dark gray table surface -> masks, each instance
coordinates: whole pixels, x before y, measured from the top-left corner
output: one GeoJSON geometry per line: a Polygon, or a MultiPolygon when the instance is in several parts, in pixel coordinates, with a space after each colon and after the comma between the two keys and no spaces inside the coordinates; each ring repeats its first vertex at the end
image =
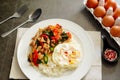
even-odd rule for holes
{"type": "MultiPolygon", "coordinates": [[[[46,19],[56,18],[60,18],[70,20],[80,25],[86,30],[89,31],[100,31],[101,27],[101,26],[93,17],[90,13],[85,7],[83,3],[83,0],[0,0],[0,21],[1,21],[8,17],[12,15],[19,6],[23,4],[27,4],[29,9],[28,10],[23,16],[19,18],[15,18],[8,21],[0,25],[0,35],[4,32],[5,32],[11,29],[20,24],[26,20],[28,19],[28,15],[33,11],[38,8],[41,8],[43,12],[41,16],[38,21],[38,22],[46,19]]],[[[15,46],[16,38],[17,31],[15,31],[8,36],[4,38],[0,37],[0,80],[8,80],[9,78],[9,76],[11,65],[13,55],[15,46]]],[[[103,60],[102,62],[102,80],[120,80],[120,61],[118,61],[118,63],[114,65],[112,65],[106,64],[103,60]]],[[[36,23],[29,23],[25,25],[23,26],[27,28],[28,28],[35,24],[36,23]]],[[[116,0],[117,2],[120,0],[116,0]]],[[[94,74],[93,78],[95,76],[94,74]]]]}

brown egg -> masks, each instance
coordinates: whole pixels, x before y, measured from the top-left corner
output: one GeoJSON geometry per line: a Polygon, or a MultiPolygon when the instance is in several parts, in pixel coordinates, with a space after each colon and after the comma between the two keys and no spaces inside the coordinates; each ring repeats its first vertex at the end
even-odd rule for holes
{"type": "Polygon", "coordinates": [[[120,7],[119,7],[117,8],[116,8],[113,14],[113,16],[115,19],[120,16],[120,7]]]}
{"type": "Polygon", "coordinates": [[[98,5],[98,0],[87,0],[86,6],[89,8],[96,8],[98,5]]]}
{"type": "Polygon", "coordinates": [[[114,25],[115,21],[113,17],[114,16],[109,15],[105,15],[107,16],[104,16],[102,20],[102,24],[106,27],[112,27],[114,25]]]}
{"type": "Polygon", "coordinates": [[[108,0],[105,5],[105,7],[106,11],[109,7],[112,7],[114,11],[117,7],[117,5],[116,0],[108,0]]]}
{"type": "Polygon", "coordinates": [[[105,3],[109,1],[110,0],[105,0],[105,3]]]}
{"type": "Polygon", "coordinates": [[[112,36],[117,37],[119,37],[120,39],[120,26],[112,26],[112,28],[110,28],[110,32],[112,36]]]}
{"type": "Polygon", "coordinates": [[[103,6],[99,6],[95,8],[93,13],[95,13],[93,14],[97,17],[104,17],[106,13],[106,11],[104,7],[103,6]]]}

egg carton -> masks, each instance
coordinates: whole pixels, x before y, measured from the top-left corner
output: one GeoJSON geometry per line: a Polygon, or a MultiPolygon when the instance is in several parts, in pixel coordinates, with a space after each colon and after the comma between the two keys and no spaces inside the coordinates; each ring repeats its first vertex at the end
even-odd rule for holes
{"type": "MultiPolygon", "coordinates": [[[[110,33],[110,27],[105,27],[102,23],[102,18],[100,18],[96,17],[93,13],[94,9],[90,8],[89,8],[86,6],[87,0],[84,0],[84,4],[87,10],[90,11],[90,12],[93,16],[101,25],[110,35],[117,43],[120,47],[120,38],[118,37],[113,37],[110,33]]],[[[119,24],[120,26],[120,23],[116,23],[119,24]]],[[[120,21],[120,16],[119,19],[120,21]]]]}

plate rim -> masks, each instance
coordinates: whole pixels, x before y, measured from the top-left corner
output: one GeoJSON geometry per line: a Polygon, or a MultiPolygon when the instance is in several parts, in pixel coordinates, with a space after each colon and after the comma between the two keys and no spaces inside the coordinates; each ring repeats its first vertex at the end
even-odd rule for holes
{"type": "MultiPolygon", "coordinates": [[[[57,21],[55,20],[60,21],[64,21],[69,22],[78,26],[77,27],[79,26],[80,29],[84,31],[85,35],[86,35],[90,42],[89,44],[91,44],[92,48],[91,47],[92,51],[91,49],[92,53],[94,53],[94,49],[93,42],[88,33],[79,25],[74,22],[70,21],[71,20],[61,19],[46,19],[48,20],[44,20],[37,23],[30,27],[24,34],[20,40],[18,45],[17,52],[17,58],[18,64],[20,68],[23,73],[23,75],[24,73],[26,77],[29,78],[31,78],[23,71],[23,67],[22,69],[19,59],[19,51],[20,45],[25,35],[35,26],[47,21],[57,21]]],[[[92,63],[92,58],[89,62],[91,63],[87,66],[90,67],[86,69],[88,69],[82,76],[82,78],[87,74],[90,68],[92,63]]],[[[26,54],[27,54],[27,53],[26,52],[26,54]]],[[[81,78],[80,77],[80,79],[81,79],[81,78]]]]}

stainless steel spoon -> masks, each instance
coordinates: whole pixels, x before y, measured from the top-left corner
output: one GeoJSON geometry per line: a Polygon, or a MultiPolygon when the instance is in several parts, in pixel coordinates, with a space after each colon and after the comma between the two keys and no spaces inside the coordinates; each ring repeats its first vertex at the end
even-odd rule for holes
{"type": "Polygon", "coordinates": [[[27,5],[22,5],[13,15],[2,21],[0,23],[1,24],[5,22],[10,19],[15,18],[17,18],[24,14],[27,10],[28,9],[27,5]]]}
{"type": "Polygon", "coordinates": [[[20,27],[25,24],[29,22],[33,22],[37,20],[40,16],[42,12],[42,11],[39,7],[36,11],[35,9],[35,12],[32,12],[34,13],[29,15],[29,19],[24,22],[11,30],[2,34],[1,37],[5,37],[20,27]]]}

